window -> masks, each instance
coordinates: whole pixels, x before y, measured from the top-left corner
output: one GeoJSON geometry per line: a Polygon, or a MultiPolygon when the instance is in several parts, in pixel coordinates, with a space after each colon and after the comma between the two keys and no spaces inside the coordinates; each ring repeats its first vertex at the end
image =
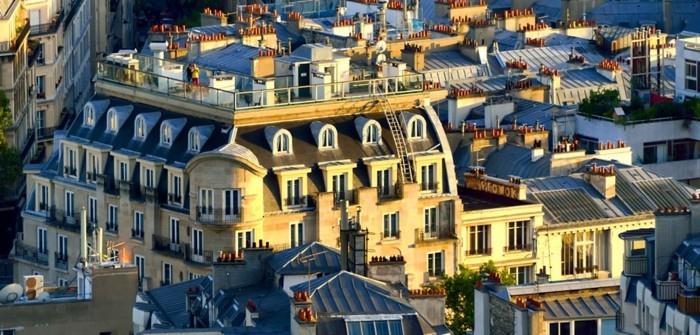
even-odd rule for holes
{"type": "Polygon", "coordinates": [[[139,255],[135,255],[134,260],[136,267],[138,271],[138,277],[140,283],[144,277],[145,269],[145,259],[143,256],[139,255]]]}
{"type": "Polygon", "coordinates": [[[409,139],[423,139],[424,137],[424,124],[423,120],[419,117],[414,117],[409,123],[409,128],[408,126],[409,134],[409,139]]]}
{"type": "Polygon", "coordinates": [[[273,142],[274,152],[276,154],[288,154],[292,153],[291,144],[291,136],[288,132],[284,131],[279,131],[275,137],[273,142]]]}
{"type": "Polygon", "coordinates": [[[404,333],[401,320],[376,320],[374,321],[346,321],[347,335],[403,335],[404,333]]]}
{"type": "Polygon", "coordinates": [[[643,163],[646,164],[651,164],[656,163],[658,162],[657,153],[657,146],[655,145],[646,145],[645,143],[643,151],[643,163]]]}
{"type": "Polygon", "coordinates": [[[376,180],[378,193],[380,198],[385,197],[391,196],[392,191],[391,174],[391,169],[384,169],[382,170],[378,170],[376,174],[376,180]]]}
{"type": "Polygon", "coordinates": [[[333,149],[337,147],[336,138],[336,134],[335,129],[330,126],[323,128],[320,135],[320,149],[333,149]]]}
{"type": "Polygon", "coordinates": [[[38,110],[36,113],[36,126],[40,131],[39,137],[41,138],[48,137],[46,133],[45,134],[42,130],[45,126],[45,117],[46,111],[44,110],[38,110]]]}
{"type": "Polygon", "coordinates": [[[430,277],[435,277],[440,276],[444,274],[444,252],[442,251],[436,252],[428,253],[428,272],[430,277]]]}
{"type": "MultiPolygon", "coordinates": [[[[570,328],[570,322],[568,321],[565,321],[561,322],[553,322],[549,324],[549,335],[573,335],[570,328]]],[[[595,334],[595,331],[594,333],[591,334],[595,334]]]]}
{"type": "Polygon", "coordinates": [[[113,110],[109,110],[107,120],[107,130],[110,132],[116,132],[118,129],[118,121],[116,112],[113,110]]]}
{"type": "Polygon", "coordinates": [[[421,166],[421,191],[436,191],[437,186],[436,179],[436,172],[437,164],[430,164],[421,166]]]}
{"type": "MultiPolygon", "coordinates": [[[[62,278],[58,278],[57,282],[59,287],[67,287],[69,284],[68,280],[62,278]]],[[[0,335],[2,335],[2,333],[0,333],[0,335]]]]}
{"type": "Polygon", "coordinates": [[[164,122],[161,126],[161,139],[160,141],[162,145],[165,145],[169,146],[172,142],[172,128],[169,124],[165,123],[164,122]]]}
{"type": "Polygon", "coordinates": [[[490,246],[490,225],[478,225],[469,227],[469,243],[467,251],[467,255],[476,255],[489,254],[491,253],[490,246]]]}
{"type": "Polygon", "coordinates": [[[201,262],[203,261],[203,231],[199,229],[192,229],[192,255],[194,260],[201,262]]]}
{"type": "Polygon", "coordinates": [[[88,105],[86,105],[84,109],[84,117],[83,124],[86,126],[90,127],[94,126],[95,118],[95,112],[93,108],[88,105]]]}
{"type": "Polygon", "coordinates": [[[291,223],[290,226],[290,245],[292,248],[303,244],[304,242],[304,226],[303,222],[297,222],[295,223],[291,223]]]}
{"type": "Polygon", "coordinates": [[[199,132],[194,128],[189,131],[188,138],[188,150],[194,152],[199,152],[200,148],[200,143],[199,132]]]}
{"type": "Polygon", "coordinates": [[[180,221],[178,218],[170,217],[170,223],[169,227],[170,239],[171,244],[179,244],[180,242],[180,238],[179,225],[180,221]]]}
{"type": "Polygon", "coordinates": [[[204,189],[200,189],[200,196],[199,201],[200,211],[200,215],[213,215],[213,189],[206,189],[202,188],[204,189]]]}
{"type": "Polygon", "coordinates": [[[334,194],[334,198],[337,202],[346,199],[347,187],[347,174],[343,173],[345,174],[332,175],[332,191],[334,194]]]}
{"type": "Polygon", "coordinates": [[[295,206],[302,205],[301,192],[301,184],[302,178],[293,179],[287,180],[287,206],[295,206]]]}
{"type": "Polygon", "coordinates": [[[136,119],[135,124],[135,128],[134,132],[136,137],[140,139],[144,139],[146,135],[146,128],[145,121],[142,116],[138,116],[136,119]]]}
{"type": "Polygon", "coordinates": [[[73,149],[66,146],[64,150],[64,175],[71,176],[69,177],[77,178],[77,152],[73,149]]]}
{"type": "Polygon", "coordinates": [[[57,257],[62,260],[67,260],[68,256],[68,237],[64,235],[58,235],[57,244],[57,257]]]}
{"type": "Polygon", "coordinates": [[[171,192],[169,195],[169,201],[173,203],[177,203],[180,204],[182,200],[181,195],[182,191],[182,177],[178,175],[172,175],[172,180],[170,188],[171,192]]]}
{"type": "Polygon", "coordinates": [[[438,236],[437,219],[437,207],[433,207],[429,208],[424,208],[424,233],[426,238],[435,238],[438,236]]]}
{"type": "Polygon", "coordinates": [[[380,127],[375,123],[373,122],[368,124],[365,128],[363,139],[363,144],[376,144],[380,143],[380,127]]]}
{"type": "Polygon", "coordinates": [[[88,169],[86,177],[87,181],[91,183],[96,183],[97,177],[97,176],[100,172],[100,167],[99,156],[93,153],[88,152],[88,169]]]}
{"type": "Polygon", "coordinates": [[[118,207],[110,204],[108,207],[109,211],[108,215],[107,230],[110,231],[114,232],[118,231],[118,207]]]}
{"type": "Polygon", "coordinates": [[[128,182],[129,180],[129,172],[128,163],[120,160],[119,165],[119,180],[121,181],[128,182]]]}
{"type": "Polygon", "coordinates": [[[515,222],[508,222],[508,239],[506,249],[506,251],[521,250],[530,250],[530,244],[528,239],[528,235],[529,221],[519,221],[515,222]]]}
{"type": "Polygon", "coordinates": [[[153,189],[154,187],[155,189],[155,171],[152,169],[148,168],[144,168],[144,176],[145,174],[144,183],[144,187],[153,189]]]}
{"type": "Polygon", "coordinates": [[[89,196],[88,201],[89,204],[88,209],[88,222],[92,224],[97,224],[98,220],[97,213],[97,199],[89,196]]]}
{"type": "Polygon", "coordinates": [[[224,220],[232,220],[238,217],[240,213],[240,191],[237,189],[232,189],[228,190],[224,190],[223,193],[224,206],[223,210],[224,220]]]}
{"type": "Polygon", "coordinates": [[[37,230],[37,246],[38,252],[42,254],[46,254],[48,253],[47,240],[47,231],[46,229],[42,227],[38,227],[37,230]]]}
{"type": "Polygon", "coordinates": [[[46,98],[46,94],[45,87],[46,89],[45,82],[45,76],[41,75],[36,77],[36,85],[37,97],[38,99],[42,99],[46,98]]]}
{"type": "Polygon", "coordinates": [[[143,228],[144,230],[144,214],[143,212],[135,211],[134,214],[134,218],[132,230],[132,237],[138,239],[143,239],[144,233],[143,228]]]}
{"type": "Polygon", "coordinates": [[[594,272],[597,269],[607,269],[608,261],[608,257],[609,230],[595,232],[591,231],[564,234],[562,237],[562,248],[561,252],[562,266],[562,275],[569,275],[594,272]]]}
{"type": "Polygon", "coordinates": [[[530,283],[531,277],[532,266],[519,266],[515,267],[509,267],[509,273],[513,276],[516,281],[516,285],[522,285],[530,283]]]}
{"type": "Polygon", "coordinates": [[[66,190],[65,195],[65,216],[68,217],[73,217],[74,215],[74,193],[66,190]]]}
{"type": "Polygon", "coordinates": [[[45,212],[49,211],[49,187],[45,185],[41,184],[37,184],[38,191],[37,194],[37,198],[36,202],[38,207],[37,206],[37,210],[41,212],[45,212]]]}
{"type": "Polygon", "coordinates": [[[163,262],[162,275],[162,279],[161,286],[166,286],[172,284],[172,275],[173,269],[171,264],[163,262]]]}
{"type": "Polygon", "coordinates": [[[383,214],[383,239],[392,239],[399,238],[399,215],[398,211],[393,213],[383,214]]]}
{"type": "Polygon", "coordinates": [[[254,237],[253,231],[249,230],[250,231],[241,231],[237,232],[236,246],[236,250],[239,251],[244,248],[248,248],[251,247],[254,237]]]}
{"type": "Polygon", "coordinates": [[[685,89],[693,91],[700,91],[700,87],[698,87],[698,62],[690,60],[686,60],[685,65],[685,89]]]}

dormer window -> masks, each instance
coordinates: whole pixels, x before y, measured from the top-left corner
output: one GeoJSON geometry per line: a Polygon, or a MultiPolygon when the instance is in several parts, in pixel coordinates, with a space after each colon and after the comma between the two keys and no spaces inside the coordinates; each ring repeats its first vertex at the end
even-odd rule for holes
{"type": "Polygon", "coordinates": [[[115,111],[113,110],[109,110],[107,120],[107,130],[111,132],[117,132],[118,124],[117,115],[115,111]]]}
{"type": "Polygon", "coordinates": [[[274,154],[288,154],[292,153],[291,139],[291,135],[288,131],[284,130],[280,130],[276,135],[273,140],[274,146],[274,154]]]}
{"type": "Polygon", "coordinates": [[[319,149],[332,149],[337,148],[337,141],[336,130],[332,126],[328,126],[323,128],[320,134],[319,149]]]}
{"type": "Polygon", "coordinates": [[[84,115],[83,125],[89,127],[93,127],[95,122],[95,111],[89,104],[85,106],[84,111],[84,115]]]}
{"type": "Polygon", "coordinates": [[[199,152],[200,148],[200,143],[199,132],[195,129],[194,128],[189,131],[188,140],[188,150],[194,152],[199,152]]]}
{"type": "Polygon", "coordinates": [[[374,122],[368,123],[364,130],[363,135],[363,144],[379,144],[380,142],[380,128],[376,121],[374,122]]]}
{"type": "Polygon", "coordinates": [[[172,142],[172,127],[168,124],[164,123],[161,127],[161,144],[169,146],[172,142]]]}
{"type": "Polygon", "coordinates": [[[142,116],[138,116],[136,119],[135,124],[135,136],[140,139],[144,139],[146,135],[146,126],[145,121],[142,116]]]}
{"type": "Polygon", "coordinates": [[[423,139],[425,136],[425,125],[424,120],[420,117],[416,116],[411,118],[408,124],[408,129],[409,139],[423,139]]]}

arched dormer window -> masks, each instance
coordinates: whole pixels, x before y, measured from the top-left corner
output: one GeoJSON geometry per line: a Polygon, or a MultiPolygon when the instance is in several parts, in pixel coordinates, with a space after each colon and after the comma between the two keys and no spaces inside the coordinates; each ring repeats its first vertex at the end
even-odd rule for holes
{"type": "Polygon", "coordinates": [[[319,149],[333,149],[337,148],[337,132],[335,128],[329,125],[323,127],[319,135],[319,149]]]}
{"type": "Polygon", "coordinates": [[[367,123],[363,130],[363,144],[379,144],[381,140],[381,128],[377,121],[372,121],[367,123]]]}
{"type": "Polygon", "coordinates": [[[108,111],[107,120],[107,130],[111,132],[117,132],[118,124],[117,114],[114,110],[110,110],[108,111]]]}
{"type": "Polygon", "coordinates": [[[188,137],[188,150],[194,152],[199,152],[200,150],[200,142],[199,133],[195,128],[191,128],[189,132],[188,137]]]}
{"type": "Polygon", "coordinates": [[[173,133],[171,125],[167,124],[168,123],[163,123],[161,126],[161,137],[160,141],[162,145],[168,145],[168,146],[172,144],[172,133],[173,133]]]}
{"type": "Polygon", "coordinates": [[[144,139],[146,135],[146,126],[145,121],[143,117],[139,115],[136,119],[135,122],[135,137],[139,138],[140,139],[144,139]]]}
{"type": "Polygon", "coordinates": [[[286,130],[281,129],[275,135],[273,139],[273,154],[292,154],[292,147],[291,134],[286,130]]]}
{"type": "Polygon", "coordinates": [[[89,127],[93,127],[95,123],[95,111],[91,104],[86,104],[84,108],[84,114],[83,125],[89,127]]]}
{"type": "Polygon", "coordinates": [[[425,139],[425,122],[423,118],[419,116],[414,116],[409,120],[407,128],[408,130],[409,139],[425,139]]]}

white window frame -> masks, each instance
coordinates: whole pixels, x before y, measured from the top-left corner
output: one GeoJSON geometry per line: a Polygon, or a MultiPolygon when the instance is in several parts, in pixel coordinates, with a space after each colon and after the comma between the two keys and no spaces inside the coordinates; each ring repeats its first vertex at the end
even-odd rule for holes
{"type": "Polygon", "coordinates": [[[109,203],[108,208],[108,221],[107,226],[109,227],[113,227],[112,231],[117,231],[118,225],[118,212],[119,214],[118,206],[109,203]]]}
{"type": "Polygon", "coordinates": [[[347,172],[336,174],[331,176],[331,192],[333,193],[336,200],[343,200],[347,199],[348,191],[348,173],[347,172]]]}
{"type": "MultiPolygon", "coordinates": [[[[144,238],[140,236],[144,234],[144,221],[145,217],[143,212],[139,211],[134,211],[133,218],[133,224],[132,229],[137,233],[139,238],[144,238]]],[[[132,235],[133,237],[137,237],[138,236],[133,236],[133,233],[132,235]]]]}
{"type": "Polygon", "coordinates": [[[408,124],[408,136],[409,140],[417,140],[424,139],[426,130],[425,127],[425,123],[424,119],[418,116],[413,116],[415,117],[411,118],[408,124]]]}
{"type": "Polygon", "coordinates": [[[71,146],[64,145],[64,166],[69,170],[64,175],[71,178],[78,178],[78,153],[76,149],[69,147],[71,146]],[[74,175],[70,170],[75,170],[74,175]]]}
{"type": "Polygon", "coordinates": [[[57,254],[61,256],[65,259],[67,259],[68,255],[68,238],[67,236],[62,234],[58,234],[57,237],[57,254]]]}
{"type": "Polygon", "coordinates": [[[113,110],[109,110],[108,112],[107,123],[107,130],[110,132],[116,133],[118,129],[119,126],[117,113],[113,110]]]}
{"type": "Polygon", "coordinates": [[[172,143],[172,138],[173,130],[171,125],[167,123],[163,123],[161,126],[160,143],[161,145],[170,146],[172,143]]]}
{"type": "Polygon", "coordinates": [[[336,149],[338,147],[337,142],[338,138],[337,137],[337,132],[335,128],[327,125],[320,130],[319,137],[319,149],[324,150],[336,149]]]}
{"type": "Polygon", "coordinates": [[[421,192],[436,192],[438,183],[437,178],[437,171],[438,167],[436,163],[431,163],[429,164],[421,165],[420,169],[421,175],[421,192]]]}
{"type": "Polygon", "coordinates": [[[254,230],[242,230],[236,232],[236,238],[235,243],[236,251],[239,252],[248,246],[252,246],[252,244],[255,240],[255,237],[254,230]]]}
{"type": "Polygon", "coordinates": [[[444,250],[428,252],[426,256],[427,271],[430,277],[438,277],[445,273],[445,254],[444,250]],[[440,271],[438,273],[437,263],[435,255],[441,254],[439,268],[440,271]],[[432,255],[432,260],[431,258],[432,255]]]}
{"type": "Polygon", "coordinates": [[[180,242],[180,219],[175,217],[170,217],[169,220],[169,233],[170,243],[173,244],[179,244],[180,242]]]}
{"type": "Polygon", "coordinates": [[[97,224],[98,222],[98,213],[97,198],[93,197],[88,197],[88,222],[91,223],[97,224]]]}
{"type": "Polygon", "coordinates": [[[128,162],[123,160],[119,160],[117,166],[118,164],[119,172],[119,180],[125,182],[129,182],[130,177],[129,174],[129,164],[128,162]]]}
{"type": "Polygon", "coordinates": [[[287,198],[285,204],[289,207],[301,206],[304,205],[304,200],[303,187],[304,177],[296,177],[294,178],[290,178],[286,180],[287,194],[286,193],[287,198]]]}
{"type": "Polygon", "coordinates": [[[517,285],[523,285],[528,284],[532,281],[532,277],[533,265],[522,265],[520,266],[513,266],[508,268],[509,274],[513,275],[517,285]],[[521,276],[522,276],[524,280],[521,280],[521,276]]]}
{"type": "Polygon", "coordinates": [[[89,104],[85,106],[84,111],[84,117],[83,122],[85,126],[89,127],[93,127],[95,122],[95,111],[89,104]]]}
{"type": "Polygon", "coordinates": [[[381,144],[381,128],[378,122],[373,122],[369,121],[365,126],[363,132],[363,145],[381,144]]]}
{"type": "Polygon", "coordinates": [[[144,187],[147,188],[155,188],[156,186],[156,177],[155,170],[151,168],[147,167],[143,167],[143,173],[144,177],[142,181],[144,187]]]}
{"type": "Polygon", "coordinates": [[[520,220],[518,221],[511,221],[507,223],[506,246],[506,251],[513,251],[527,249],[531,243],[529,239],[529,232],[530,220],[520,220]]]}
{"type": "Polygon", "coordinates": [[[284,130],[279,130],[275,135],[273,139],[273,154],[289,154],[293,153],[292,143],[292,139],[291,135],[288,131],[284,130]]]}
{"type": "Polygon", "coordinates": [[[100,165],[100,157],[96,154],[88,151],[87,154],[88,159],[87,162],[88,166],[87,171],[90,175],[89,177],[86,173],[86,179],[88,183],[96,183],[97,175],[101,173],[100,165]]]}
{"type": "Polygon", "coordinates": [[[68,217],[74,217],[75,215],[75,196],[74,192],[70,191],[65,191],[64,204],[65,216],[68,217]]]}
{"type": "Polygon", "coordinates": [[[47,238],[48,236],[47,229],[44,227],[37,227],[37,248],[38,252],[44,254],[48,254],[48,242],[47,238]]]}
{"type": "Polygon", "coordinates": [[[182,190],[182,179],[183,179],[181,175],[172,173],[171,175],[170,194],[174,197],[169,202],[180,205],[183,203],[182,190]]]}
{"type": "Polygon", "coordinates": [[[233,220],[240,217],[241,212],[241,193],[240,189],[227,189],[222,191],[222,200],[223,204],[222,213],[224,220],[233,220]]]}
{"type": "Polygon", "coordinates": [[[383,229],[382,233],[383,239],[395,239],[400,237],[400,218],[399,213],[397,210],[396,212],[386,213],[383,214],[383,229]]]}
{"type": "Polygon", "coordinates": [[[470,255],[475,255],[490,254],[491,242],[491,224],[481,224],[479,225],[469,226],[467,229],[467,253],[470,255]]]}
{"type": "Polygon", "coordinates": [[[41,183],[37,183],[37,193],[36,198],[37,196],[36,204],[38,212],[48,212],[50,208],[50,202],[49,187],[41,183]],[[42,203],[45,206],[42,209],[42,203]]]}
{"type": "Polygon", "coordinates": [[[188,150],[192,152],[199,152],[201,147],[200,139],[198,130],[194,128],[191,128],[188,134],[188,150]]]}
{"type": "Polygon", "coordinates": [[[134,257],[134,265],[135,265],[137,269],[137,273],[139,281],[141,281],[145,276],[145,257],[141,255],[136,254],[134,257]]]}
{"type": "Polygon", "coordinates": [[[162,269],[161,278],[162,276],[162,282],[166,284],[167,285],[172,285],[173,283],[173,265],[169,263],[165,262],[163,262],[162,269]]]}
{"type": "Polygon", "coordinates": [[[390,197],[393,193],[392,172],[392,168],[388,168],[384,169],[380,169],[376,171],[376,182],[378,193],[380,197],[390,197]]]}
{"type": "Polygon", "coordinates": [[[214,211],[214,190],[209,188],[200,188],[199,197],[200,215],[205,216],[209,216],[213,215],[214,211]]]}
{"type": "Polygon", "coordinates": [[[301,245],[305,243],[305,239],[304,236],[305,232],[304,221],[294,222],[290,223],[290,247],[293,248],[301,245]]]}
{"type": "Polygon", "coordinates": [[[202,263],[204,259],[204,241],[203,230],[197,229],[192,229],[191,243],[192,247],[192,257],[194,261],[202,263]]]}
{"type": "Polygon", "coordinates": [[[437,238],[439,231],[439,215],[437,207],[425,207],[424,210],[424,216],[423,214],[424,219],[423,232],[426,239],[433,238],[437,238]]]}
{"type": "Polygon", "coordinates": [[[136,138],[141,140],[145,139],[146,133],[146,126],[145,121],[143,117],[139,115],[136,119],[134,127],[135,127],[134,133],[136,138]]]}

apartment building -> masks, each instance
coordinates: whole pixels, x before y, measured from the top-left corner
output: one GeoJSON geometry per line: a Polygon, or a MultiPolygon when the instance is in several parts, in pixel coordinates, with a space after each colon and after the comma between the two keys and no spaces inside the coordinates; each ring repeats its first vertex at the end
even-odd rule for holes
{"type": "Polygon", "coordinates": [[[23,161],[28,163],[33,153],[34,117],[34,96],[33,69],[31,65],[30,58],[34,51],[30,46],[28,37],[30,30],[28,15],[20,0],[4,1],[0,4],[0,89],[4,91],[9,101],[9,108],[12,114],[12,126],[7,133],[7,142],[21,152],[23,161]]]}
{"type": "MultiPolygon", "coordinates": [[[[401,111],[355,108],[342,102],[324,106],[328,111],[310,110],[307,105],[287,107],[288,114],[270,110],[238,111],[233,125],[171,111],[110,96],[95,96],[83,109],[66,134],[58,140],[56,153],[44,164],[25,167],[30,184],[28,204],[24,210],[24,232],[15,244],[15,275],[39,272],[51,283],[66,280],[67,266],[77,258],[77,212],[85,206],[92,227],[104,227],[108,241],[125,243],[119,254],[138,266],[143,287],[149,288],[182,281],[211,272],[211,264],[219,251],[236,252],[260,239],[272,241],[275,248],[286,248],[312,241],[338,246],[341,221],[348,220],[366,230],[366,243],[358,242],[357,248],[369,249],[368,257],[401,252],[407,259],[408,287],[416,287],[441,275],[454,273],[457,244],[455,229],[457,195],[449,147],[430,103],[415,105],[417,94],[411,92],[391,98],[401,111]]],[[[160,94],[151,93],[150,98],[164,100],[160,94]]],[[[359,100],[360,107],[373,100],[359,100]]]]}
{"type": "Polygon", "coordinates": [[[681,97],[700,97],[700,85],[698,81],[700,78],[698,71],[698,67],[700,63],[700,37],[689,37],[691,38],[679,39],[676,42],[675,72],[675,82],[676,96],[681,97]]]}
{"type": "Polygon", "coordinates": [[[93,66],[93,70],[96,65],[96,59],[101,56],[107,55],[122,49],[133,49],[136,45],[134,28],[135,22],[135,16],[133,12],[134,0],[115,0],[109,1],[91,0],[91,4],[93,11],[91,26],[92,48],[92,55],[94,55],[93,66]]]}

